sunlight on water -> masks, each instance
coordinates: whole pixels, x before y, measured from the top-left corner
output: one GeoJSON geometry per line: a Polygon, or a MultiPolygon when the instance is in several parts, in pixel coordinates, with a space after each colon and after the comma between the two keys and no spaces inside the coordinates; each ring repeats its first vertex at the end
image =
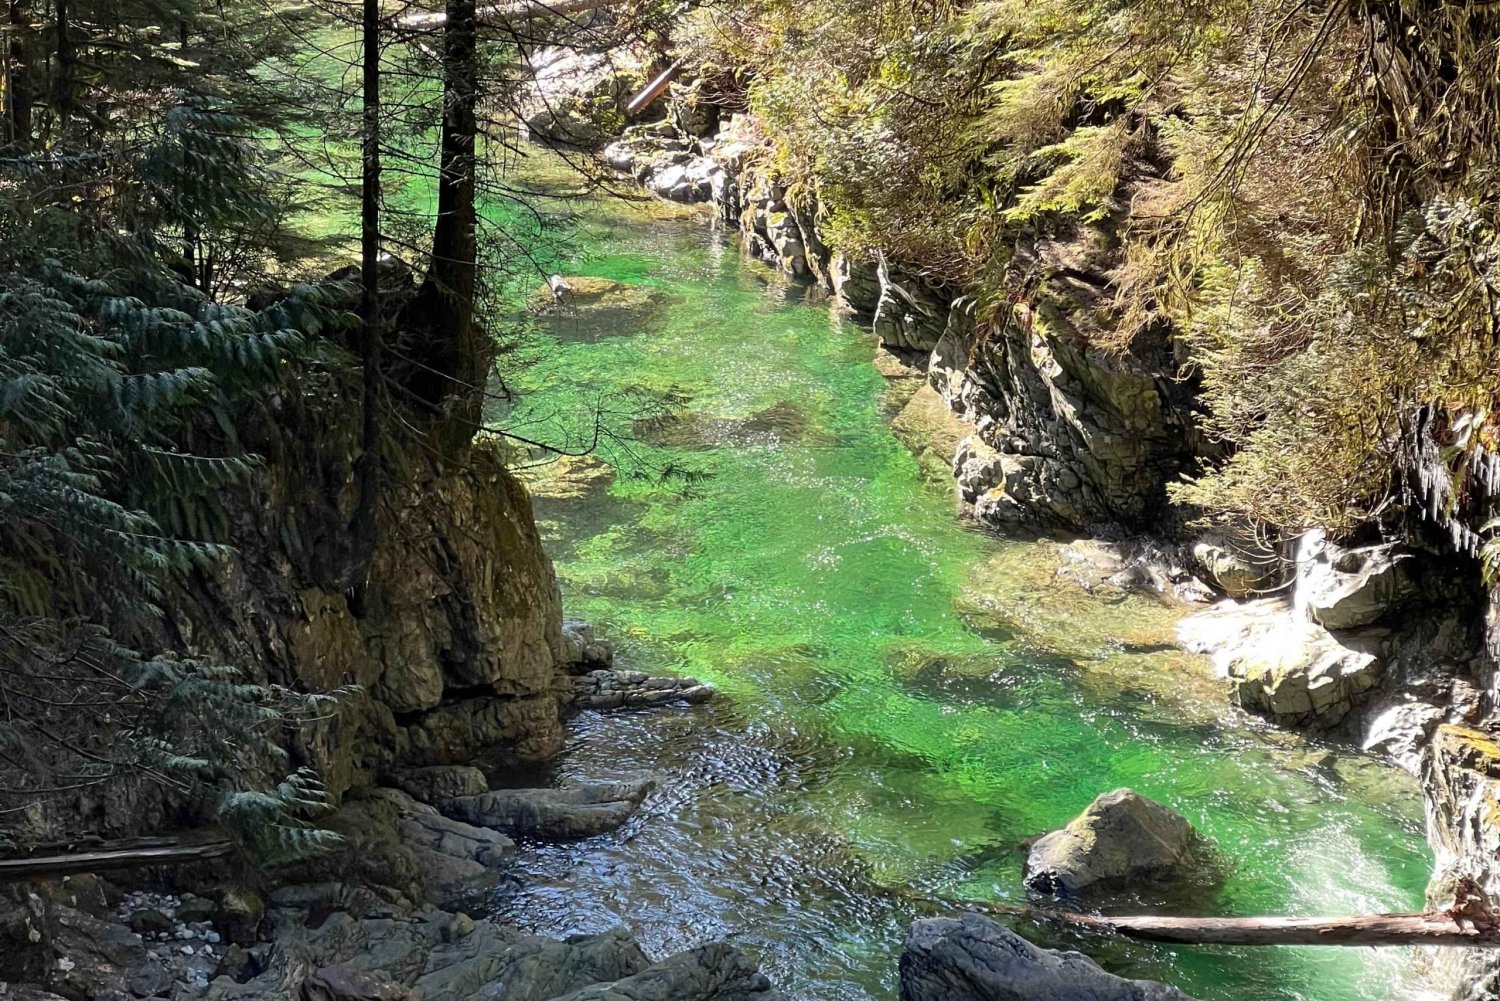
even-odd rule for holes
{"type": "MultiPolygon", "coordinates": [[[[527,847],[496,912],[555,934],[629,924],[657,953],[726,935],[752,952],[790,996],[824,999],[893,998],[901,932],[916,913],[909,892],[1018,900],[1024,840],[1067,821],[1099,793],[1126,784],[1179,810],[1225,851],[1232,871],[1209,913],[1307,913],[1419,908],[1429,864],[1412,783],[1380,767],[1354,765],[1234,713],[1202,665],[1169,648],[1172,613],[1147,600],[1102,601],[1056,579],[1056,546],[997,541],[959,525],[948,486],[890,430],[887,387],[871,365],[874,341],[795,288],[745,262],[702,224],[599,203],[566,270],[634,285],[634,304],[579,306],[536,320],[504,363],[517,403],[496,417],[535,438],[578,439],[602,405],[635,439],[604,447],[601,458],[563,461],[532,472],[539,521],[553,553],[570,615],[589,619],[620,646],[624,666],[693,674],[715,682],[725,695],[701,710],[580,717],[563,772],[596,777],[652,769],[664,784],[623,832],[576,845],[527,847]],[[667,396],[682,402],[671,417],[654,404],[667,396]]],[[[1089,939],[1058,940],[1125,974],[1168,980],[1208,1001],[1348,1001],[1412,997],[1405,950],[1171,949],[1089,939]]]]}

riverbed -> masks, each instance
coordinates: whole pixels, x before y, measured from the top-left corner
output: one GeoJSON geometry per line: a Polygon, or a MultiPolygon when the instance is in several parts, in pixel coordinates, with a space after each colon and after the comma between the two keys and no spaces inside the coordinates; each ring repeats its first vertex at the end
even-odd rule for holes
{"type": "MultiPolygon", "coordinates": [[[[1307,914],[1419,909],[1430,866],[1415,784],[1383,765],[1275,731],[1230,708],[1205,664],[1171,647],[1176,610],[1148,597],[1084,591],[1063,572],[1055,541],[1005,541],[967,527],[956,515],[950,481],[908,413],[892,428],[917,383],[883,378],[872,363],[877,342],[815,294],[744,258],[734,237],[685,212],[601,196],[556,203],[579,212],[560,271],[620,282],[615,297],[525,317],[502,363],[514,401],[495,416],[522,437],[567,445],[593,440],[596,414],[611,432],[592,456],[550,462],[527,471],[569,615],[589,620],[619,648],[619,666],[700,677],[722,693],[704,708],[579,716],[558,773],[596,778],[650,770],[663,784],[623,831],[572,845],[523,845],[493,913],[552,936],[626,925],[657,955],[723,937],[749,951],[789,997],[822,1001],[896,998],[896,959],[916,894],[1020,902],[1025,840],[1068,821],[1100,793],[1126,785],[1179,811],[1220,846],[1232,868],[1221,892],[1197,902],[1203,914],[1307,914]]],[[[1040,936],[1084,950],[1115,973],[1166,980],[1207,1001],[1347,1001],[1421,997],[1408,950],[1176,948],[1040,936]]]]}

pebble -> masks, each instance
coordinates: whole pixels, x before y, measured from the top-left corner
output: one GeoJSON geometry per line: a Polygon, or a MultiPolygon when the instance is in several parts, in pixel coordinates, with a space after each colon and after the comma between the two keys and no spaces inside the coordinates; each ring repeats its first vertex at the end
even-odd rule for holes
{"type": "Polygon", "coordinates": [[[183,955],[190,956],[194,955],[194,948],[190,945],[183,945],[180,949],[180,951],[183,955]]]}
{"type": "Polygon", "coordinates": [[[212,944],[219,944],[221,941],[221,935],[216,931],[210,930],[206,932],[204,937],[206,941],[212,944]]]}

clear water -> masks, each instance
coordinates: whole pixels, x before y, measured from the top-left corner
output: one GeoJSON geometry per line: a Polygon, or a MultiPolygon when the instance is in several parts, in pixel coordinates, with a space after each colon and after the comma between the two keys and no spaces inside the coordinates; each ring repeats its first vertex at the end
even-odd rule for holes
{"type": "MultiPolygon", "coordinates": [[[[638,440],[605,445],[601,458],[562,461],[531,471],[539,519],[555,559],[569,616],[587,618],[619,646],[621,666],[694,675],[715,683],[723,697],[701,709],[581,715],[558,772],[595,778],[651,770],[663,783],[625,830],[573,845],[525,845],[495,913],[553,935],[628,925],[655,954],[727,937],[752,953],[790,998],[893,999],[903,929],[921,912],[910,893],[1019,901],[1024,839],[1066,822],[1098,794],[1125,784],[1180,811],[1224,850],[1234,868],[1219,896],[1199,902],[1203,913],[1344,913],[1420,907],[1429,864],[1414,787],[1388,769],[1272,731],[1230,710],[1203,665],[1170,650],[1171,611],[1145,599],[1091,597],[1057,577],[1054,543],[1002,541],[964,527],[955,516],[949,480],[892,430],[891,419],[913,388],[876,374],[873,338],[737,253],[734,243],[699,220],[603,198],[576,202],[574,257],[559,270],[617,280],[636,291],[620,308],[577,307],[529,324],[504,364],[516,401],[496,417],[529,438],[558,441],[587,436],[600,404],[638,440]],[[679,401],[681,420],[628,422],[668,397],[679,401]]],[[[1028,930],[1042,941],[1080,948],[1115,972],[1170,981],[1205,1001],[1345,1001],[1418,996],[1406,950],[1167,948],[1028,930]]]]}

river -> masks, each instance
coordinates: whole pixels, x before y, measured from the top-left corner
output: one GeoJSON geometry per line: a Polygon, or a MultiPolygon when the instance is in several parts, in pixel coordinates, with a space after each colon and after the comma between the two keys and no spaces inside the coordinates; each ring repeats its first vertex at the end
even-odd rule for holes
{"type": "MultiPolygon", "coordinates": [[[[1205,666],[1170,647],[1174,611],[1146,598],[1093,597],[1056,575],[1056,544],[1001,540],[967,527],[955,516],[951,482],[915,432],[900,438],[891,423],[916,385],[877,374],[874,337],[738,252],[734,238],[680,212],[593,197],[571,223],[565,273],[612,279],[626,287],[601,306],[578,305],[527,323],[502,364],[516,401],[498,417],[520,435],[552,441],[585,436],[600,407],[635,438],[528,472],[569,615],[589,620],[619,647],[619,666],[693,675],[716,684],[722,696],[704,708],[579,716],[558,773],[598,778],[651,770],[663,783],[623,831],[572,845],[525,844],[493,906],[495,914],[553,936],[626,925],[657,955],[719,937],[744,947],[792,999],[893,999],[901,937],[915,911],[881,888],[1019,902],[1025,839],[1065,823],[1101,792],[1127,785],[1178,810],[1221,847],[1233,868],[1221,892],[1196,902],[1204,913],[1340,913],[1419,908],[1430,865],[1414,784],[1386,767],[1275,731],[1229,708],[1205,666]],[[650,418],[659,400],[675,407],[676,419],[650,418]]],[[[1207,1001],[1356,1001],[1420,996],[1407,950],[1178,948],[1042,937],[1086,950],[1113,972],[1168,981],[1207,1001]]]]}

